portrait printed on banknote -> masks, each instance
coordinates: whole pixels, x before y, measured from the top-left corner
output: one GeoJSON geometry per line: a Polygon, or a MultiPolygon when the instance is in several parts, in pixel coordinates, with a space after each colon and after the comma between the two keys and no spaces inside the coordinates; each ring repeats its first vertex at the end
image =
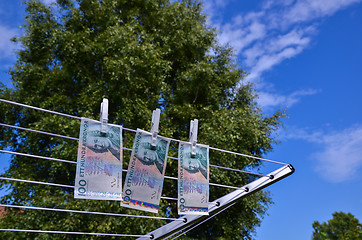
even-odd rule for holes
{"type": "Polygon", "coordinates": [[[115,157],[119,160],[120,160],[121,156],[121,147],[120,149],[121,143],[121,137],[120,128],[118,127],[113,126],[109,125],[108,128],[107,132],[105,134],[101,133],[99,128],[98,125],[94,125],[93,124],[92,129],[89,130],[86,145],[89,149],[96,153],[104,153],[108,151],[115,157]]]}

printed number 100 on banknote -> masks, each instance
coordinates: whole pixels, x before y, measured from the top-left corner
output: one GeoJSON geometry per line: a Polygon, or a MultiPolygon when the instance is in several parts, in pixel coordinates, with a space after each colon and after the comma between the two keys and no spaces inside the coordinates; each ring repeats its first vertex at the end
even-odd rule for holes
{"type": "Polygon", "coordinates": [[[80,132],[78,151],[74,198],[105,200],[121,200],[122,186],[122,127],[120,126],[108,124],[106,134],[101,133],[101,123],[90,119],[82,118],[80,132]]]}
{"type": "Polygon", "coordinates": [[[180,142],[179,147],[178,181],[178,214],[183,215],[187,214],[200,215],[208,215],[209,187],[209,146],[198,144],[196,146],[196,156],[191,158],[191,143],[187,142],[180,142]]]}

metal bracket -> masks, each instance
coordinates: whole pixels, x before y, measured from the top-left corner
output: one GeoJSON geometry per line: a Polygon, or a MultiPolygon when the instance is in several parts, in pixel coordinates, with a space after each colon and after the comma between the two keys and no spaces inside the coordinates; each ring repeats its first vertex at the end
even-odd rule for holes
{"type": "Polygon", "coordinates": [[[269,174],[258,179],[214,201],[209,203],[209,216],[201,215],[188,215],[182,216],[178,219],[183,219],[183,221],[174,221],[159,228],[147,234],[147,236],[141,237],[137,240],[160,239],[167,239],[175,235],[179,232],[183,230],[189,229],[195,226],[199,223],[206,221],[227,208],[235,204],[239,200],[261,190],[266,187],[275,183],[290,175],[295,171],[292,165],[286,165],[274,171],[269,174]]]}

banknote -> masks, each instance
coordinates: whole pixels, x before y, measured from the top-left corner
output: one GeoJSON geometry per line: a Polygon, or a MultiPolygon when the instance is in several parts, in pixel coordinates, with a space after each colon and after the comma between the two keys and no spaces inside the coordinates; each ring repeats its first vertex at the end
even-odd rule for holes
{"type": "Polygon", "coordinates": [[[105,134],[100,132],[101,128],[101,123],[97,121],[85,118],[82,118],[80,132],[78,149],[77,164],[74,195],[75,198],[103,200],[122,200],[122,127],[120,126],[109,124],[107,126],[107,131],[105,134]]]}
{"type": "Polygon", "coordinates": [[[147,132],[140,129],[137,129],[125,182],[123,190],[123,199],[121,206],[150,212],[157,213],[159,206],[162,190],[166,165],[167,156],[170,140],[164,137],[157,136],[157,142],[156,147],[151,147],[152,136],[150,132],[147,132]]]}
{"type": "Polygon", "coordinates": [[[180,142],[178,154],[179,161],[178,166],[178,214],[183,215],[189,214],[198,215],[208,215],[209,187],[209,147],[206,145],[196,144],[196,154],[193,158],[191,155],[191,143],[187,142],[180,142]]]}

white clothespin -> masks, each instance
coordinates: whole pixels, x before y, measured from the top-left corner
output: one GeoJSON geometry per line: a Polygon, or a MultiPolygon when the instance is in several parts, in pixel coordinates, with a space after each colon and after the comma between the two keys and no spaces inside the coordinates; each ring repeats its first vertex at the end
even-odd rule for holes
{"type": "Polygon", "coordinates": [[[160,116],[160,109],[158,108],[155,109],[157,110],[153,110],[151,126],[151,131],[150,131],[152,135],[151,148],[155,148],[157,144],[157,138],[159,126],[160,116]]]}
{"type": "Polygon", "coordinates": [[[191,120],[190,125],[190,134],[189,136],[191,144],[192,144],[191,149],[191,156],[193,159],[196,155],[196,146],[197,142],[198,126],[198,119],[193,119],[195,120],[191,120]]]}
{"type": "Polygon", "coordinates": [[[108,99],[104,98],[103,97],[103,102],[101,104],[100,113],[101,131],[102,134],[106,134],[107,133],[108,115],[108,99]]]}

